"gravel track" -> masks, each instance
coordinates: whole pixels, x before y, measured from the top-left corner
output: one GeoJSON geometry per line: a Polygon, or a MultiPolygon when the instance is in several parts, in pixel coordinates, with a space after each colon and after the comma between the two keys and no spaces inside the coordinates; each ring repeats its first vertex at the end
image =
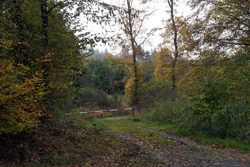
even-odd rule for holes
{"type": "Polygon", "coordinates": [[[161,131],[151,129],[138,126],[132,126],[135,128],[143,130],[163,137],[177,142],[178,146],[174,147],[164,148],[150,148],[144,147],[143,143],[137,141],[132,139],[128,134],[119,134],[113,131],[108,131],[113,135],[119,138],[135,151],[128,156],[132,157],[140,154],[140,152],[148,152],[152,157],[152,158],[160,160],[163,164],[156,164],[152,166],[164,167],[165,166],[174,166],[179,167],[194,166],[215,167],[219,166],[234,167],[250,167],[250,153],[242,153],[236,150],[232,149],[228,149],[216,148],[211,145],[207,145],[199,143],[188,138],[177,136],[173,134],[161,131]]]}

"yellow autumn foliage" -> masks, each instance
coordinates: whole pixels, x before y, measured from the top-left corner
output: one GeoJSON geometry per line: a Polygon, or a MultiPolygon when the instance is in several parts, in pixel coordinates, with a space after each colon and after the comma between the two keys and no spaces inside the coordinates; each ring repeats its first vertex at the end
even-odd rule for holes
{"type": "MultiPolygon", "coordinates": [[[[155,54],[154,55],[154,61],[155,65],[154,76],[156,80],[157,81],[164,82],[167,80],[171,81],[172,77],[172,60],[170,56],[168,55],[171,53],[169,49],[165,48],[161,48],[161,50],[155,54]]],[[[183,59],[178,59],[178,60],[175,67],[176,81],[177,89],[183,89],[181,88],[185,85],[182,85],[183,80],[185,80],[184,76],[190,69],[187,60],[183,59]]]]}
{"type": "MultiPolygon", "coordinates": [[[[134,71],[132,67],[132,66],[129,68],[128,69],[130,76],[131,77],[127,78],[125,88],[125,94],[128,98],[130,102],[131,103],[133,104],[135,100],[134,94],[135,90],[135,80],[134,71]]],[[[141,69],[143,68],[143,65],[139,64],[138,63],[137,80],[137,86],[138,84],[137,93],[137,97],[139,100],[143,100],[145,95],[145,86],[147,86],[143,82],[145,75],[145,70],[141,69]]]]}
{"type": "MultiPolygon", "coordinates": [[[[248,76],[245,74],[249,74],[250,70],[250,62],[245,62],[244,66],[237,66],[234,64],[235,60],[229,57],[225,58],[219,57],[218,59],[211,64],[206,63],[206,59],[204,59],[193,61],[192,66],[190,67],[188,72],[180,79],[179,84],[182,85],[182,91],[189,94],[194,93],[195,93],[201,89],[204,85],[200,82],[205,80],[210,81],[214,81],[227,82],[232,88],[235,87],[240,87],[240,89],[236,91],[235,89],[233,93],[237,94],[237,93],[241,92],[243,94],[247,94],[247,92],[243,92],[241,91],[246,89],[247,85],[249,85],[249,80],[244,76],[248,76]],[[239,83],[234,81],[239,80],[239,83]],[[232,73],[232,71],[233,67],[234,69],[232,73]]],[[[243,97],[238,97],[238,99],[242,98],[243,97]]]]}
{"type": "Polygon", "coordinates": [[[12,61],[8,60],[2,60],[0,63],[0,84],[1,82],[0,89],[0,134],[6,133],[16,133],[24,130],[34,126],[38,122],[38,118],[42,116],[42,108],[38,105],[45,93],[41,85],[41,79],[42,75],[39,73],[37,73],[33,76],[27,77],[29,74],[29,68],[22,65],[23,64],[14,65],[12,61]]]}
{"type": "Polygon", "coordinates": [[[161,51],[160,51],[155,54],[154,53],[154,58],[155,66],[154,75],[156,79],[156,80],[161,81],[169,79],[171,79],[171,60],[169,56],[170,50],[166,49],[167,48],[162,48],[161,51]]]}
{"type": "MultiPolygon", "coordinates": [[[[126,56],[122,58],[118,57],[115,57],[107,53],[106,58],[111,61],[116,62],[117,66],[122,65],[124,70],[126,70],[127,75],[123,77],[124,78],[120,81],[118,81],[114,82],[118,85],[121,82],[125,83],[125,88],[124,90],[125,94],[128,98],[130,103],[133,104],[135,101],[135,74],[134,70],[133,61],[129,56],[126,56]]],[[[137,92],[137,97],[139,100],[143,100],[146,95],[145,92],[146,85],[143,81],[145,77],[146,71],[147,73],[147,68],[144,64],[140,63],[137,63],[137,87],[138,85],[137,92]]]]}

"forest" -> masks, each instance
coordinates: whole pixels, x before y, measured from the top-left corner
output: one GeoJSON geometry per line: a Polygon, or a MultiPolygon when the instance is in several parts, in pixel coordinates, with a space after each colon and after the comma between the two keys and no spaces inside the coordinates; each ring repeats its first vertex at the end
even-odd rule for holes
{"type": "MultiPolygon", "coordinates": [[[[178,129],[187,131],[192,134],[203,134],[207,136],[224,139],[230,138],[250,145],[250,14],[250,4],[248,0],[189,0],[185,3],[192,9],[192,13],[186,16],[178,15],[177,1],[173,0],[162,1],[167,11],[162,22],[162,26],[147,30],[143,23],[153,12],[146,9],[138,8],[132,0],[124,0],[118,5],[99,0],[1,0],[0,5],[0,130],[0,141],[6,143],[11,139],[20,139],[27,134],[34,136],[39,128],[54,127],[60,127],[66,124],[70,127],[79,125],[70,119],[64,117],[67,112],[102,110],[119,108],[136,107],[137,119],[168,124],[178,129]],[[120,31],[110,36],[87,31],[87,26],[89,22],[101,25],[105,29],[108,25],[117,27],[120,31]],[[162,30],[160,43],[157,48],[151,49],[149,39],[158,30],[162,30]],[[116,45],[121,51],[117,54],[107,51],[100,51],[96,48],[100,43],[107,45],[116,45]],[[81,20],[84,16],[86,26],[82,24],[81,20]]],[[[142,6],[156,2],[149,0],[136,0],[142,6]]],[[[10,156],[1,153],[0,159],[10,156]]],[[[15,148],[21,152],[23,147],[19,146],[15,148]]],[[[21,144],[17,141],[13,141],[17,145],[21,144]]],[[[115,113],[109,116],[115,117],[115,113]]]]}

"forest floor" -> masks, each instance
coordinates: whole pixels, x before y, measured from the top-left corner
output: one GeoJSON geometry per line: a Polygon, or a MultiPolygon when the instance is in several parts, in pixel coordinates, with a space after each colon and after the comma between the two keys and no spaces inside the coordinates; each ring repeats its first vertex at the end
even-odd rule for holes
{"type": "Polygon", "coordinates": [[[240,151],[238,148],[232,149],[228,148],[224,148],[218,145],[202,143],[190,137],[183,136],[170,132],[165,129],[161,129],[148,126],[144,126],[138,122],[138,119],[126,119],[114,117],[112,118],[101,118],[95,119],[82,126],[75,125],[47,126],[41,127],[28,134],[19,134],[18,140],[12,136],[0,137],[0,166],[62,166],[75,167],[80,166],[97,167],[108,166],[106,167],[117,166],[154,166],[158,167],[171,166],[244,166],[250,166],[250,153],[240,151]]]}

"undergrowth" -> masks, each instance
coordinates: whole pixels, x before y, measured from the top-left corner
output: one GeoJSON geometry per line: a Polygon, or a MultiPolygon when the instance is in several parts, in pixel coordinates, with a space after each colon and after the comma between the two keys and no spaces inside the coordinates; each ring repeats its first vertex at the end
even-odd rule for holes
{"type": "Polygon", "coordinates": [[[120,143],[116,141],[118,140],[107,134],[102,130],[98,128],[94,127],[87,126],[83,124],[73,125],[57,125],[47,124],[33,129],[29,132],[22,132],[16,136],[10,135],[1,136],[0,139],[1,146],[0,147],[1,151],[0,160],[1,158],[0,166],[45,166],[58,165],[81,164],[83,165],[87,163],[87,157],[99,156],[105,154],[111,154],[117,153],[123,149],[127,149],[120,143]]]}

